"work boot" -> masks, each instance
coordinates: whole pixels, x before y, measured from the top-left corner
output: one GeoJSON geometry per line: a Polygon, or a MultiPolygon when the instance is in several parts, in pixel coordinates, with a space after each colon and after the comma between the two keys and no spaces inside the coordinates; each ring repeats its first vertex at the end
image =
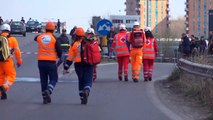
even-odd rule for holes
{"type": "Polygon", "coordinates": [[[152,77],[149,77],[149,81],[152,81],[152,77]]]}
{"type": "Polygon", "coordinates": [[[135,83],[139,82],[137,78],[133,78],[133,80],[135,83]]]}
{"type": "Polygon", "coordinates": [[[127,82],[128,81],[128,77],[125,77],[125,81],[127,82]]]}
{"type": "Polygon", "coordinates": [[[93,83],[97,78],[97,76],[93,76],[93,83]]]}
{"type": "Polygon", "coordinates": [[[81,100],[81,104],[82,104],[86,105],[88,101],[89,91],[87,90],[86,89],[83,93],[83,98],[81,100]]]}
{"type": "Polygon", "coordinates": [[[119,81],[122,81],[122,76],[120,76],[118,77],[119,81]]]}
{"type": "Polygon", "coordinates": [[[144,80],[144,82],[147,82],[148,81],[148,77],[145,77],[144,80]]]}
{"type": "Polygon", "coordinates": [[[0,88],[1,96],[1,100],[6,100],[7,98],[7,96],[5,88],[2,86],[0,88]]]}
{"type": "Polygon", "coordinates": [[[47,104],[52,102],[51,101],[50,92],[47,90],[46,90],[42,93],[43,97],[43,104],[47,104]]]}

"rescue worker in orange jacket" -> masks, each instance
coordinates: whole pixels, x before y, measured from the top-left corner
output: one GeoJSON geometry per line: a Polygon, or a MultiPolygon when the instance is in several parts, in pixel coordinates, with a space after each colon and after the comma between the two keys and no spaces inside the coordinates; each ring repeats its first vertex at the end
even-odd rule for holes
{"type": "MultiPolygon", "coordinates": [[[[130,57],[132,68],[132,78],[134,82],[138,82],[139,81],[139,77],[141,69],[142,63],[142,47],[137,48],[133,47],[132,43],[133,39],[132,34],[134,31],[139,31],[143,33],[144,34],[145,34],[144,32],[140,30],[140,27],[139,22],[135,21],[137,22],[134,22],[133,31],[129,33],[128,38],[129,41],[131,45],[130,52],[130,57]]],[[[144,36],[145,38],[145,35],[144,36]]]]}
{"type": "Polygon", "coordinates": [[[62,53],[60,43],[54,36],[53,33],[55,29],[55,24],[52,22],[47,22],[46,27],[45,25],[46,33],[39,35],[35,37],[35,41],[37,41],[38,45],[38,58],[37,56],[38,61],[38,65],[40,76],[41,89],[43,98],[43,104],[46,104],[51,103],[51,99],[50,95],[52,94],[54,87],[55,87],[58,80],[57,68],[56,64],[56,60],[61,57],[62,53]]]}
{"type": "Polygon", "coordinates": [[[144,81],[149,81],[147,80],[151,81],[152,79],[152,74],[154,67],[154,62],[155,58],[158,53],[158,47],[157,42],[153,35],[151,31],[151,28],[149,27],[147,27],[143,30],[145,31],[146,39],[144,43],[143,52],[143,67],[144,77],[144,81]]]}
{"type": "Polygon", "coordinates": [[[110,52],[112,52],[115,48],[116,54],[116,55],[118,63],[118,78],[121,82],[123,78],[122,75],[124,70],[124,80],[127,81],[128,81],[128,71],[129,55],[130,55],[129,52],[127,44],[127,39],[126,26],[123,24],[121,24],[119,28],[119,33],[114,36],[114,40],[112,44],[112,46],[110,52]]]}
{"type": "Polygon", "coordinates": [[[3,100],[7,99],[7,95],[6,93],[9,89],[10,86],[14,83],[16,76],[16,72],[13,60],[13,54],[15,54],[15,56],[17,63],[17,67],[20,67],[22,63],[21,51],[20,51],[17,39],[16,38],[11,36],[10,33],[11,29],[9,25],[7,24],[3,24],[1,27],[2,31],[1,36],[2,36],[6,37],[8,41],[8,45],[12,55],[8,58],[7,57],[6,61],[1,61],[0,64],[0,91],[1,99],[3,100]]]}
{"type": "Polygon", "coordinates": [[[72,64],[74,62],[75,62],[74,66],[76,73],[78,77],[79,82],[78,83],[79,90],[79,94],[81,102],[81,104],[87,104],[88,100],[88,98],[92,85],[93,74],[93,70],[94,66],[89,64],[85,63],[82,58],[83,54],[83,50],[84,50],[83,46],[84,42],[83,41],[85,36],[85,32],[84,32],[83,28],[79,27],[77,27],[74,33],[76,36],[76,38],[74,42],[70,47],[69,54],[68,52],[68,57],[66,63],[65,65],[64,63],[64,73],[67,73],[67,71],[72,64]]]}

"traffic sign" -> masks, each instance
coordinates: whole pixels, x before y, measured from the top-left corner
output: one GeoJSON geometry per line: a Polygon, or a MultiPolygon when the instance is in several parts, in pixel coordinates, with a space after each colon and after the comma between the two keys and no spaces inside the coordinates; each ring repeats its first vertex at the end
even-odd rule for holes
{"type": "Polygon", "coordinates": [[[100,21],[97,23],[97,25],[96,29],[99,34],[105,36],[110,32],[110,28],[113,26],[111,22],[112,21],[106,20],[108,19],[104,19],[100,21]]]}

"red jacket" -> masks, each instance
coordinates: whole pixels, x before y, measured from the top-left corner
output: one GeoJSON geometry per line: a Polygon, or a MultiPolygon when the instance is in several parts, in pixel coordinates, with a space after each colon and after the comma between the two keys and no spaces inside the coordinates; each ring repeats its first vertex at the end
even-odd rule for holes
{"type": "Polygon", "coordinates": [[[156,55],[158,52],[158,47],[157,42],[155,38],[147,38],[144,43],[143,50],[143,59],[155,59],[156,55]]]}
{"type": "Polygon", "coordinates": [[[119,33],[114,36],[114,40],[112,44],[112,48],[110,49],[114,49],[115,47],[116,55],[117,57],[124,56],[129,56],[129,51],[127,45],[127,36],[126,31],[120,31],[119,33]]]}

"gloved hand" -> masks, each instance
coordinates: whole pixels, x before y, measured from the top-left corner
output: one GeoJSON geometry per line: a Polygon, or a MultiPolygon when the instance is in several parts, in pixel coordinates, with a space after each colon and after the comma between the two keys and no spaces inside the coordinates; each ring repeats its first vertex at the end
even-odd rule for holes
{"type": "Polygon", "coordinates": [[[16,64],[17,68],[18,68],[22,65],[18,63],[16,64]]]}
{"type": "Polygon", "coordinates": [[[21,58],[17,60],[17,65],[16,63],[18,69],[22,64],[22,59],[21,58]]]}
{"type": "Polygon", "coordinates": [[[113,52],[109,52],[109,58],[111,59],[113,55],[113,52]]]}
{"type": "Polygon", "coordinates": [[[155,55],[156,58],[158,56],[158,52],[156,52],[155,55]]]}
{"type": "Polygon", "coordinates": [[[129,63],[131,63],[131,57],[129,57],[129,63]]]}
{"type": "Polygon", "coordinates": [[[66,60],[66,62],[64,62],[63,67],[64,65],[64,70],[66,70],[67,71],[72,64],[74,62],[66,60]]]}

